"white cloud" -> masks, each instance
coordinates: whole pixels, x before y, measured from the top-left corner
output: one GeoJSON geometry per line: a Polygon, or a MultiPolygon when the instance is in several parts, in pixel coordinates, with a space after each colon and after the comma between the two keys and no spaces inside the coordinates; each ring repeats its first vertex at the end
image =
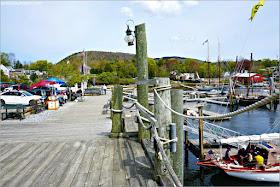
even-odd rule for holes
{"type": "Polygon", "coordinates": [[[191,1],[187,0],[183,1],[183,2],[186,7],[193,7],[197,5],[198,5],[198,1],[196,0],[191,1]]]}
{"type": "Polygon", "coordinates": [[[128,17],[132,18],[133,16],[133,12],[131,8],[127,7],[122,7],[120,11],[122,14],[128,17]]]}
{"type": "Polygon", "coordinates": [[[137,1],[136,3],[140,4],[144,9],[146,11],[152,14],[156,15],[160,17],[167,16],[177,15],[181,13],[183,9],[190,8],[195,6],[198,5],[198,1],[169,1],[159,0],[155,0],[153,1],[137,1]]]}

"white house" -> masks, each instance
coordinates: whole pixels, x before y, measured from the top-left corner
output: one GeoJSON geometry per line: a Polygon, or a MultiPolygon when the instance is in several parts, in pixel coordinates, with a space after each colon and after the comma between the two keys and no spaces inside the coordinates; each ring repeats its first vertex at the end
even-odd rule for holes
{"type": "Polygon", "coordinates": [[[1,63],[1,68],[0,69],[3,70],[4,74],[8,76],[9,78],[9,69],[7,68],[2,64],[1,63]]]}

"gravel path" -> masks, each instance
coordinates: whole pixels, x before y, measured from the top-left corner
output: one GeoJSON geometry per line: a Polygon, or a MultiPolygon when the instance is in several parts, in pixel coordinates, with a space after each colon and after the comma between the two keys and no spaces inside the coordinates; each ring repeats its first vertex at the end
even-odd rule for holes
{"type": "Polygon", "coordinates": [[[64,104],[65,105],[59,107],[59,109],[55,110],[45,110],[37,114],[32,114],[25,117],[26,118],[22,120],[18,119],[15,119],[9,118],[5,120],[0,120],[0,123],[37,123],[44,122],[50,118],[51,117],[55,115],[56,115],[62,111],[66,109],[74,104],[76,104],[76,102],[68,102],[64,104]]]}

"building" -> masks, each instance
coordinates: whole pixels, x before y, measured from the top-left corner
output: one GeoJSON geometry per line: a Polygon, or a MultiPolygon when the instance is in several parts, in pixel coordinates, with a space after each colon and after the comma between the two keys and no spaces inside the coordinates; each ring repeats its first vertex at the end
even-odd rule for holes
{"type": "Polygon", "coordinates": [[[81,64],[78,68],[79,73],[80,72],[84,72],[86,74],[90,74],[90,72],[91,68],[88,66],[87,65],[83,66],[83,69],[81,64]]]}
{"type": "Polygon", "coordinates": [[[1,65],[0,69],[3,70],[4,74],[8,76],[9,78],[9,71],[10,73],[9,69],[2,64],[1,65]]]}
{"type": "Polygon", "coordinates": [[[264,78],[263,76],[256,73],[237,73],[235,76],[236,80],[237,80],[244,83],[248,83],[248,79],[250,80],[253,79],[253,82],[263,82],[264,78]],[[250,75],[250,79],[249,78],[250,75]]]}

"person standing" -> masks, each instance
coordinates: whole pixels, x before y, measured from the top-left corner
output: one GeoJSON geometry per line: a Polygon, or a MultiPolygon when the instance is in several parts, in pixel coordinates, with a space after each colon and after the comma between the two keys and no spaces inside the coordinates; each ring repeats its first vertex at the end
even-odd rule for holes
{"type": "Polygon", "coordinates": [[[103,88],[105,96],[106,94],[106,92],[107,88],[105,84],[104,84],[103,88]]]}

